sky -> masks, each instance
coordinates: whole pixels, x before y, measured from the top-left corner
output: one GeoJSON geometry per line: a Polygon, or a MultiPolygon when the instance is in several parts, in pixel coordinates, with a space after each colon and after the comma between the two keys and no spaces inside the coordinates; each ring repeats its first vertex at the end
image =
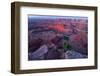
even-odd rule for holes
{"type": "Polygon", "coordinates": [[[82,17],[78,16],[54,16],[50,15],[52,16],[48,15],[28,15],[28,18],[31,19],[31,18],[34,19],[51,19],[49,18],[54,19],[58,19],[56,18],[65,19],[87,19],[87,17],[83,17],[82,15],[82,17]]]}

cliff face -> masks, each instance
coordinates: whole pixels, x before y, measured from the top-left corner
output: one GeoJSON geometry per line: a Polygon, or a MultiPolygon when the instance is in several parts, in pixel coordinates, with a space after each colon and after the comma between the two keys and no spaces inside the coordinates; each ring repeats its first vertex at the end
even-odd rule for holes
{"type": "Polygon", "coordinates": [[[88,53],[88,45],[87,40],[88,42],[87,34],[84,32],[80,32],[80,33],[73,35],[70,36],[70,40],[69,40],[71,45],[74,50],[80,53],[85,54],[87,55],[88,53]]]}

